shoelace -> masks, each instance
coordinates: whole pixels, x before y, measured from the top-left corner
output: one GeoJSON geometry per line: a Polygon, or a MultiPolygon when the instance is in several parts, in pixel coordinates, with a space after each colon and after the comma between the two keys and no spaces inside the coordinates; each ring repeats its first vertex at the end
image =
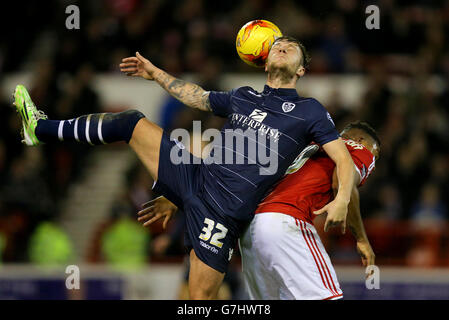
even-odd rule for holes
{"type": "Polygon", "coordinates": [[[44,112],[40,110],[36,110],[33,114],[33,115],[36,119],[37,120],[41,120],[39,119],[46,120],[48,119],[48,117],[44,112]]]}

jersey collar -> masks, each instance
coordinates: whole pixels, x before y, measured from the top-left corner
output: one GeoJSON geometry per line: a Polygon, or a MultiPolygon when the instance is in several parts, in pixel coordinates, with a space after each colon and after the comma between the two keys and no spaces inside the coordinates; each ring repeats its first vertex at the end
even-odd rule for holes
{"type": "Polygon", "coordinates": [[[298,94],[295,88],[271,88],[270,86],[266,85],[264,85],[264,88],[263,93],[265,94],[269,94],[271,93],[278,96],[283,96],[298,97],[298,94]]]}

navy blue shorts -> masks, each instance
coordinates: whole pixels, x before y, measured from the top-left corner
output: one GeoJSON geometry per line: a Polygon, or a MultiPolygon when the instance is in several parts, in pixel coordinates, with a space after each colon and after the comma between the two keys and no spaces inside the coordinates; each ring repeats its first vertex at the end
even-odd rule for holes
{"type": "Polygon", "coordinates": [[[170,153],[181,153],[184,147],[179,141],[170,140],[169,135],[164,132],[161,141],[158,174],[158,179],[154,186],[153,190],[163,195],[185,212],[186,228],[184,243],[189,250],[193,249],[198,258],[206,264],[219,272],[225,273],[238,239],[247,222],[238,220],[217,211],[202,200],[204,178],[202,174],[201,161],[196,157],[196,161],[201,162],[194,165],[194,156],[189,153],[189,164],[184,163],[174,164],[170,158],[170,153]]]}

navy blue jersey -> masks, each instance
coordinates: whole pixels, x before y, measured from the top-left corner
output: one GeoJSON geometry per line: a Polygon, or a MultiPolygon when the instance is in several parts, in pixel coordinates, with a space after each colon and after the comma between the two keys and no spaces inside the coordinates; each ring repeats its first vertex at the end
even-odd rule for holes
{"type": "Polygon", "coordinates": [[[258,204],[270,187],[282,177],[288,167],[298,154],[312,141],[322,145],[339,138],[339,134],[328,112],[316,99],[300,97],[295,89],[273,89],[265,84],[264,90],[260,93],[250,87],[242,87],[226,92],[210,92],[209,99],[214,114],[229,119],[221,130],[222,142],[214,145],[209,158],[204,160],[204,164],[199,167],[203,177],[202,192],[202,198],[216,210],[240,220],[250,220],[258,204]],[[226,135],[230,130],[244,136],[245,144],[243,148],[236,147],[237,143],[233,146],[226,139],[226,135]],[[275,157],[276,166],[268,164],[257,157],[262,151],[275,157]],[[217,161],[217,152],[221,152],[221,157],[234,153],[234,161],[217,161]],[[256,153],[253,148],[255,144],[258,149],[256,153]],[[257,141],[254,143],[254,135],[257,141]],[[235,160],[239,158],[240,162],[235,160]]]}

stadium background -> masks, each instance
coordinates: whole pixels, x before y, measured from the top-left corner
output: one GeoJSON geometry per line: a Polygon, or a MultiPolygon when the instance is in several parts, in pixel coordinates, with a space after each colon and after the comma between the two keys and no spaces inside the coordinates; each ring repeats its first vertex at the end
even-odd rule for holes
{"type": "MultiPolygon", "coordinates": [[[[16,84],[23,83],[30,89],[33,100],[53,119],[65,119],[87,113],[137,108],[166,129],[181,128],[191,129],[192,120],[201,120],[202,129],[221,127],[222,119],[183,106],[152,82],[124,77],[117,68],[121,58],[140,52],[157,66],[176,76],[195,81],[210,90],[227,90],[244,84],[261,90],[265,80],[264,71],[244,65],[235,52],[235,35],[244,23],[257,18],[269,20],[278,25],[284,34],[296,37],[306,45],[312,57],[309,73],[298,84],[299,95],[315,97],[325,105],[340,130],[348,121],[359,119],[369,121],[378,132],[382,142],[381,157],[372,176],[361,190],[362,215],[381,273],[381,290],[365,289],[364,272],[350,235],[341,236],[335,231],[320,235],[335,265],[346,297],[352,299],[449,299],[449,108],[449,38],[449,1],[360,1],[356,0],[282,1],[128,0],[54,1],[23,1],[2,5],[0,24],[0,298],[104,298],[173,299],[184,297],[183,284],[186,267],[182,245],[182,214],[173,219],[166,234],[159,223],[146,230],[137,226],[135,219],[140,204],[152,198],[151,179],[131,152],[123,144],[92,148],[82,145],[46,145],[35,148],[23,148],[18,133],[20,125],[11,107],[10,95],[16,84]],[[81,290],[65,290],[65,267],[72,264],[81,266],[81,290]],[[374,3],[380,8],[380,30],[367,30],[365,7],[374,3]],[[80,6],[80,30],[67,30],[65,8],[71,4],[80,6]]],[[[220,297],[238,299],[247,297],[241,285],[240,260],[237,253],[220,297]]],[[[322,231],[322,218],[316,228],[322,231]]]]}

